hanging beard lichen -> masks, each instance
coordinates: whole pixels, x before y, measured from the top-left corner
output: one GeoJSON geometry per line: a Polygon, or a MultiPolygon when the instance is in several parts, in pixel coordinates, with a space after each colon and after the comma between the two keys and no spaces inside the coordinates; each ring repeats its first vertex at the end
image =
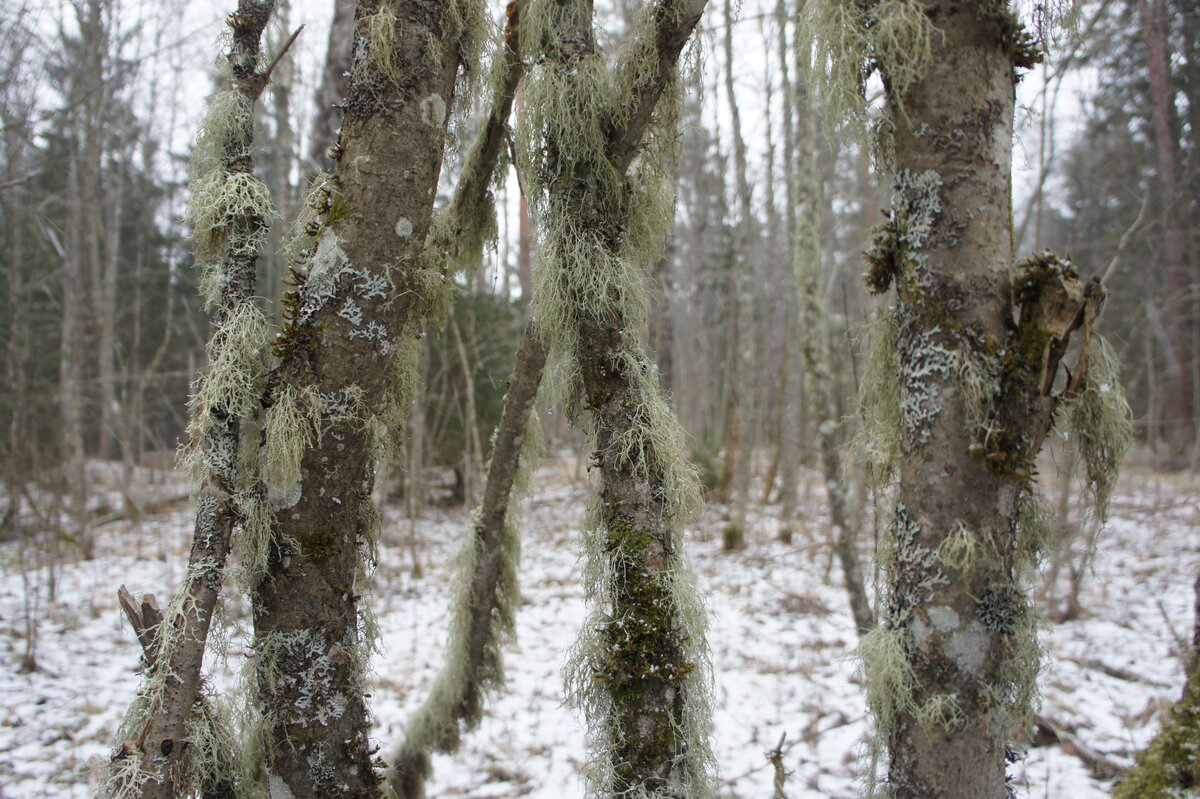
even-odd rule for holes
{"type": "Polygon", "coordinates": [[[876,69],[889,78],[889,97],[900,97],[922,77],[931,64],[934,37],[942,35],[933,28],[922,3],[905,0],[883,0],[865,4],[858,0],[805,0],[800,16],[808,23],[814,39],[814,62],[822,113],[831,124],[850,122],[850,131],[863,138],[872,125],[888,126],[887,119],[866,104],[864,94],[866,81],[876,69]]]}
{"type": "Polygon", "coordinates": [[[1119,375],[1119,361],[1108,340],[1098,335],[1092,338],[1085,383],[1077,398],[1066,408],[1069,439],[1082,455],[1086,468],[1090,512],[1101,523],[1107,518],[1111,497],[1119,475],[1119,467],[1133,439],[1131,414],[1119,375]]]}

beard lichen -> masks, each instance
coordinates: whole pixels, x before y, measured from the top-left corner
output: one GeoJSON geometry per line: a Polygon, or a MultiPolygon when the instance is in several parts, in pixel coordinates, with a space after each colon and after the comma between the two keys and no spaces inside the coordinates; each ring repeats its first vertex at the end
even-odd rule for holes
{"type": "Polygon", "coordinates": [[[528,492],[533,471],[540,460],[544,444],[540,425],[534,413],[527,423],[509,501],[495,549],[487,551],[481,536],[482,508],[477,507],[472,514],[467,538],[459,552],[451,594],[452,603],[446,653],[430,694],[406,726],[405,738],[392,757],[388,777],[389,788],[401,799],[419,799],[424,796],[425,781],[431,769],[430,754],[435,751],[449,753],[458,749],[463,733],[475,728],[483,716],[485,696],[500,689],[504,683],[503,649],[515,639],[515,615],[521,603],[519,580],[520,538],[517,502],[528,492]],[[481,564],[494,573],[494,590],[489,596],[476,596],[481,564]]]}
{"type": "Polygon", "coordinates": [[[711,731],[711,668],[706,642],[707,617],[690,571],[682,563],[667,571],[651,572],[643,565],[644,549],[659,545],[650,533],[633,529],[627,519],[603,519],[602,502],[597,494],[589,504],[584,533],[585,547],[584,586],[592,610],[568,656],[564,673],[569,704],[582,710],[589,723],[589,749],[593,753],[584,771],[591,795],[680,796],[700,798],[710,796],[714,760],[708,742],[711,731]],[[652,788],[640,782],[650,765],[614,755],[625,751],[628,736],[620,717],[630,706],[643,709],[635,718],[639,727],[653,728],[669,740],[656,742],[660,747],[680,751],[679,761],[670,765],[668,784],[652,788]],[[666,684],[671,703],[666,707],[639,701],[666,684]]]}
{"type": "Polygon", "coordinates": [[[814,61],[822,108],[830,124],[850,123],[850,130],[864,140],[871,125],[881,117],[878,111],[869,107],[865,95],[865,84],[873,72],[878,71],[887,85],[889,101],[903,113],[903,99],[911,86],[921,79],[932,64],[934,38],[944,35],[933,27],[923,3],[904,0],[881,0],[867,4],[856,0],[806,0],[801,13],[814,37],[814,61]]]}
{"type": "Polygon", "coordinates": [[[1096,519],[1103,521],[1107,518],[1111,497],[1119,475],[1119,467],[1132,441],[1133,433],[1130,411],[1119,375],[1119,360],[1111,345],[1102,336],[1092,335],[1084,384],[1077,398],[1070,401],[1067,410],[1067,426],[1070,440],[1084,459],[1087,475],[1089,510],[1096,519]]]}
{"type": "MultiPolygon", "coordinates": [[[[865,344],[868,354],[857,398],[858,413],[861,420],[848,449],[862,460],[868,484],[875,489],[882,489],[890,485],[900,462],[900,400],[899,361],[896,348],[897,336],[895,308],[887,307],[873,314],[860,338],[865,344]]],[[[853,461],[847,460],[847,468],[851,468],[853,461]]]]}
{"type": "Polygon", "coordinates": [[[301,488],[301,462],[305,451],[317,441],[318,425],[313,418],[319,418],[320,399],[312,389],[300,391],[288,385],[276,394],[273,405],[265,412],[264,443],[262,447],[263,473],[270,503],[276,509],[291,507],[299,500],[301,488]]]}

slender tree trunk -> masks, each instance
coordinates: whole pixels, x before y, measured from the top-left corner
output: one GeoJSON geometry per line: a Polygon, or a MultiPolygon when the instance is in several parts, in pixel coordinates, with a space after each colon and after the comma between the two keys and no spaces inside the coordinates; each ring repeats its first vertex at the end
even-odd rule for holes
{"type": "Polygon", "coordinates": [[[744,545],[746,524],[755,445],[755,421],[757,393],[753,384],[755,358],[753,328],[754,304],[751,248],[760,253],[753,218],[752,193],[748,178],[748,165],[733,74],[734,59],[733,40],[733,10],[731,0],[725,0],[724,48],[726,57],[725,87],[730,109],[738,206],[738,221],[736,225],[733,258],[733,286],[734,334],[731,346],[733,356],[731,374],[733,386],[733,398],[731,431],[737,445],[732,447],[732,502],[731,521],[722,535],[725,549],[735,549],[744,545]]]}
{"type": "MultiPolygon", "coordinates": [[[[120,747],[101,793],[112,797],[134,795],[147,799],[171,799],[198,788],[205,793],[225,793],[234,775],[215,773],[213,762],[197,761],[205,751],[188,726],[195,722],[206,640],[220,592],[234,525],[241,519],[236,500],[245,476],[238,473],[242,425],[255,409],[257,395],[249,388],[235,407],[229,394],[217,399],[202,388],[196,395],[191,445],[202,477],[187,576],[169,610],[157,623],[135,613],[129,615],[147,653],[147,687],[131,707],[122,731],[127,738],[120,747]]],[[[202,139],[197,147],[212,163],[196,167],[198,180],[193,182],[193,208],[204,202],[201,179],[208,177],[218,186],[253,182],[253,105],[268,77],[259,72],[260,38],[275,3],[243,0],[230,19],[232,42],[228,57],[232,76],[225,106],[215,102],[206,126],[213,140],[202,139]],[[226,119],[217,108],[238,108],[226,119]]],[[[230,338],[231,331],[257,327],[265,338],[266,322],[255,307],[257,250],[269,224],[269,209],[258,205],[240,210],[234,219],[219,218],[224,232],[199,229],[193,235],[198,242],[217,237],[225,243],[212,257],[211,268],[222,276],[212,309],[215,332],[208,348],[214,371],[203,379],[209,386],[227,380],[253,385],[262,375],[255,373],[255,357],[236,352],[238,346],[255,346],[230,338]],[[235,375],[228,371],[229,358],[240,359],[245,371],[235,375]],[[245,320],[258,318],[258,325],[246,325],[245,320]]],[[[150,597],[142,605],[154,605],[150,597]]]]}
{"type": "Polygon", "coordinates": [[[682,457],[682,432],[660,393],[656,373],[642,345],[646,313],[644,280],[656,261],[669,208],[640,206],[670,179],[660,153],[644,151],[642,141],[660,97],[674,82],[676,60],[704,8],[702,0],[660,2],[647,8],[613,75],[595,49],[591,2],[539,0],[529,8],[547,34],[531,57],[544,56],[544,66],[531,76],[522,148],[537,222],[543,231],[535,277],[535,313],[556,354],[572,369],[572,414],[589,408],[593,461],[600,473],[599,492],[591,507],[586,535],[588,592],[594,609],[574,653],[568,675],[573,700],[587,712],[593,752],[592,789],[599,795],[702,796],[709,792],[708,703],[703,686],[704,627],[682,564],[682,521],[700,501],[695,473],[682,457]],[[641,232],[633,242],[621,237],[622,229],[641,232]],[[630,166],[640,153],[639,168],[630,175],[630,166]]]}
{"type": "Polygon", "coordinates": [[[1168,421],[1166,435],[1176,459],[1187,457],[1194,439],[1193,372],[1195,368],[1190,321],[1192,282],[1186,257],[1184,233],[1184,205],[1181,201],[1179,174],[1178,122],[1171,79],[1166,24],[1165,0],[1137,0],[1142,37],[1146,50],[1159,180],[1161,187],[1163,223],[1164,322],[1171,345],[1168,352],[1166,415],[1168,421]]]}
{"type": "Polygon", "coordinates": [[[327,46],[326,59],[316,97],[316,111],[313,121],[307,172],[316,173],[332,170],[334,162],[327,153],[331,145],[338,141],[342,120],[342,104],[346,96],[352,64],[352,47],[354,40],[355,0],[334,0],[334,9],[327,46]]]}
{"type": "Polygon", "coordinates": [[[512,636],[519,595],[516,554],[520,547],[519,535],[510,505],[522,476],[528,479],[538,456],[526,444],[533,407],[541,381],[547,354],[531,323],[526,325],[516,356],[489,463],[483,501],[474,515],[459,567],[465,593],[456,597],[451,614],[454,624],[443,667],[428,698],[409,723],[403,743],[396,750],[388,776],[389,784],[401,799],[418,799],[425,795],[424,785],[431,768],[430,755],[432,751],[453,752],[459,747],[461,725],[472,730],[482,718],[485,693],[499,688],[503,678],[502,646],[512,636]]]}
{"type": "Polygon", "coordinates": [[[819,160],[820,140],[813,95],[814,85],[811,63],[811,46],[806,43],[797,43],[795,84],[798,136],[793,184],[796,206],[793,265],[802,339],[798,344],[805,367],[807,385],[811,387],[814,416],[829,508],[833,551],[841,565],[856,629],[861,637],[874,628],[875,620],[866,593],[855,538],[855,527],[846,507],[846,488],[838,452],[840,416],[837,406],[835,377],[832,366],[833,353],[830,343],[830,319],[821,299],[822,258],[821,221],[825,198],[819,160]]]}
{"type": "MultiPolygon", "coordinates": [[[[268,245],[262,257],[265,267],[263,274],[267,296],[276,297],[283,286],[287,268],[286,255],[281,250],[287,222],[294,218],[294,190],[292,180],[293,166],[301,159],[296,150],[296,136],[291,119],[292,92],[296,82],[294,65],[290,58],[278,62],[272,72],[270,87],[270,118],[273,124],[273,131],[269,145],[270,167],[267,177],[277,215],[268,245]]],[[[267,30],[267,49],[278,52],[285,44],[290,33],[288,2],[277,5],[275,13],[278,24],[267,30]],[[271,35],[277,29],[277,35],[271,35]]]]}
{"type": "MultiPolygon", "coordinates": [[[[801,409],[800,374],[795,354],[797,349],[793,344],[799,331],[794,330],[790,322],[797,317],[794,291],[789,295],[785,310],[787,317],[785,321],[782,373],[782,412],[780,425],[779,466],[780,484],[779,499],[781,504],[779,537],[785,542],[790,541],[793,529],[797,498],[801,409]]],[[[777,0],[775,9],[782,84],[785,104],[784,123],[784,160],[789,171],[795,163],[795,124],[798,108],[794,85],[787,65],[793,50],[789,47],[787,31],[792,15],[786,0],[777,0]]],[[[795,178],[789,175],[786,181],[785,241],[787,252],[795,252],[797,208],[795,178]]]]}
{"type": "Polygon", "coordinates": [[[119,432],[123,424],[123,411],[118,400],[116,350],[117,303],[122,222],[122,215],[125,201],[122,181],[118,180],[104,198],[106,217],[102,222],[103,252],[98,290],[96,294],[94,316],[98,349],[97,356],[97,373],[99,393],[99,436],[98,456],[103,459],[110,459],[115,454],[110,450],[113,443],[123,452],[127,445],[119,432]]]}

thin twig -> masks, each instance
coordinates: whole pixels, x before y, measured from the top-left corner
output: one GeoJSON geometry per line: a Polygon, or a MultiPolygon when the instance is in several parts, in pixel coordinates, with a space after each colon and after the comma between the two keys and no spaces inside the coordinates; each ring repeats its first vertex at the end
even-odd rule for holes
{"type": "Polygon", "coordinates": [[[264,84],[269,83],[273,70],[290,49],[306,25],[301,24],[292,34],[264,71],[262,77],[264,84]]]}

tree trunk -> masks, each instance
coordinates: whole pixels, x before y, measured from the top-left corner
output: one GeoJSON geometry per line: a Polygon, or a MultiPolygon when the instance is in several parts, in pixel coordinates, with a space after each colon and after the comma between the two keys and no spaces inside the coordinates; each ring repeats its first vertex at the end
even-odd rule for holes
{"type": "Polygon", "coordinates": [[[738,221],[736,225],[732,269],[733,295],[731,305],[734,312],[731,372],[733,395],[731,434],[737,445],[727,442],[730,452],[732,502],[731,521],[722,534],[725,549],[735,549],[744,546],[747,514],[755,444],[757,393],[754,389],[753,371],[755,358],[753,328],[754,306],[751,248],[761,253],[754,223],[751,190],[748,178],[748,166],[733,75],[734,55],[732,36],[733,12],[731,0],[726,0],[724,8],[725,82],[726,93],[730,108],[738,205],[738,221]]]}
{"type": "Polygon", "coordinates": [[[334,0],[334,10],[327,47],[326,59],[319,88],[316,95],[316,112],[313,120],[308,169],[310,173],[327,172],[333,168],[334,162],[328,153],[331,146],[339,140],[339,133],[342,123],[342,104],[346,95],[352,63],[352,47],[354,40],[355,0],[334,0]]]}
{"type": "Polygon", "coordinates": [[[1142,38],[1146,51],[1155,147],[1157,157],[1163,217],[1163,268],[1165,294],[1163,316],[1169,342],[1166,394],[1166,436],[1178,465],[1183,465],[1194,439],[1193,372],[1195,368],[1189,314],[1191,310],[1191,278],[1186,257],[1183,225],[1185,204],[1181,202],[1179,171],[1178,123],[1171,80],[1166,24],[1165,0],[1137,0],[1142,38]]]}
{"type": "Polygon", "coordinates": [[[297,289],[284,301],[289,317],[277,349],[280,361],[265,422],[267,481],[275,514],[266,573],[253,591],[255,683],[263,719],[267,770],[272,789],[302,799],[374,796],[378,790],[364,696],[367,655],[371,642],[363,640],[359,607],[364,561],[372,553],[377,515],[370,501],[377,430],[401,431],[411,400],[419,334],[429,313],[445,300],[449,261],[425,249],[459,64],[474,62],[482,11],[474,6],[361,0],[356,13],[355,57],[334,173],[310,194],[311,221],[295,246],[301,258],[293,273],[297,289]]]}
{"type": "MultiPolygon", "coordinates": [[[[138,637],[152,636],[150,643],[143,639],[147,666],[146,689],[131,707],[122,731],[125,737],[101,794],[115,796],[131,790],[144,799],[172,799],[198,787],[204,791],[233,780],[233,774],[217,774],[213,763],[195,760],[206,753],[188,728],[196,719],[203,659],[208,633],[220,592],[233,527],[241,518],[235,501],[246,475],[239,474],[242,425],[257,408],[253,388],[241,396],[237,407],[226,397],[217,400],[202,387],[194,397],[195,413],[190,442],[201,477],[194,535],[185,581],[160,624],[155,624],[130,613],[138,637]]],[[[259,206],[244,208],[233,219],[219,218],[224,231],[197,229],[193,237],[202,242],[215,235],[225,242],[209,268],[221,274],[219,295],[212,298],[214,333],[208,349],[214,370],[203,379],[208,386],[230,379],[252,386],[260,377],[254,358],[235,352],[247,343],[231,338],[231,331],[242,327],[240,320],[257,318],[264,334],[265,320],[254,305],[257,250],[269,224],[269,209],[259,206]],[[230,358],[240,359],[247,371],[234,375],[226,364],[230,358]]],[[[205,125],[213,141],[201,140],[196,149],[212,162],[196,166],[196,175],[222,186],[253,178],[253,115],[251,109],[268,77],[258,72],[261,35],[273,9],[274,1],[241,0],[237,12],[230,17],[232,43],[228,58],[232,72],[229,97],[241,112],[222,119],[216,100],[205,125]]],[[[205,199],[198,180],[193,182],[193,213],[205,199]]],[[[199,258],[203,263],[205,250],[201,244],[199,258]]]]}
{"type": "Polygon", "coordinates": [[[424,785],[431,769],[430,754],[434,751],[449,753],[458,749],[461,726],[472,730],[482,718],[484,694],[499,688],[503,678],[502,646],[512,637],[519,596],[517,559],[520,546],[519,533],[510,506],[515,490],[521,490],[536,464],[537,451],[531,451],[529,426],[547,355],[531,323],[526,325],[516,357],[489,463],[483,501],[474,515],[458,568],[463,593],[456,595],[450,617],[454,620],[444,664],[429,697],[409,723],[404,739],[393,758],[387,781],[400,799],[419,799],[425,795],[424,785]]]}
{"type": "MultiPolygon", "coordinates": [[[[674,81],[676,60],[704,8],[702,0],[665,1],[647,8],[613,75],[595,50],[591,2],[540,0],[529,8],[538,28],[548,33],[530,56],[545,62],[529,79],[521,155],[531,182],[530,201],[542,233],[535,276],[535,312],[553,351],[570,368],[569,413],[590,409],[592,462],[600,472],[599,496],[592,501],[586,534],[588,594],[594,609],[572,657],[568,678],[571,696],[588,716],[592,751],[591,786],[597,795],[699,796],[709,792],[708,701],[705,694],[703,621],[682,562],[682,521],[699,503],[698,483],[682,452],[682,432],[661,395],[656,374],[642,343],[646,325],[645,280],[658,258],[671,206],[646,207],[645,202],[670,185],[662,154],[641,145],[661,95],[674,81]],[[635,157],[640,155],[637,171],[628,174],[635,157]]],[[[674,140],[668,135],[652,137],[656,144],[674,140]]]]}
{"type": "Polygon", "coordinates": [[[830,342],[830,320],[821,298],[822,257],[821,220],[825,197],[819,159],[820,144],[813,90],[810,46],[797,43],[795,84],[798,136],[794,176],[792,181],[796,204],[795,245],[793,252],[794,284],[799,308],[800,350],[805,369],[806,384],[811,387],[814,416],[830,514],[830,530],[834,552],[840,563],[856,628],[861,637],[874,628],[875,620],[866,593],[855,538],[855,527],[846,507],[846,491],[838,448],[841,443],[837,434],[841,415],[837,407],[835,378],[832,366],[833,354],[830,342]]]}
{"type": "Polygon", "coordinates": [[[1004,4],[957,1],[912,8],[880,4],[873,13],[910,14],[897,21],[907,33],[875,44],[894,127],[894,194],[891,218],[876,229],[867,279],[875,291],[897,284],[895,377],[898,381],[899,484],[894,514],[883,548],[886,582],[880,625],[861,644],[869,697],[888,756],[887,779],[895,797],[1002,799],[1007,793],[1005,770],[1009,736],[1031,710],[1040,655],[1022,577],[1044,544],[1031,487],[1035,461],[1062,399],[1077,396],[1086,381],[1090,335],[1104,293],[1097,282],[1083,287],[1072,266],[1044,253],[1014,268],[1010,199],[1015,67],[1033,62],[1030,40],[1004,4]],[[1084,345],[1064,390],[1054,389],[1067,341],[1073,331],[1081,331],[1084,345]],[[923,43],[929,45],[928,61],[917,58],[923,43]],[[910,41],[910,50],[895,50],[897,41],[910,41]]]}

